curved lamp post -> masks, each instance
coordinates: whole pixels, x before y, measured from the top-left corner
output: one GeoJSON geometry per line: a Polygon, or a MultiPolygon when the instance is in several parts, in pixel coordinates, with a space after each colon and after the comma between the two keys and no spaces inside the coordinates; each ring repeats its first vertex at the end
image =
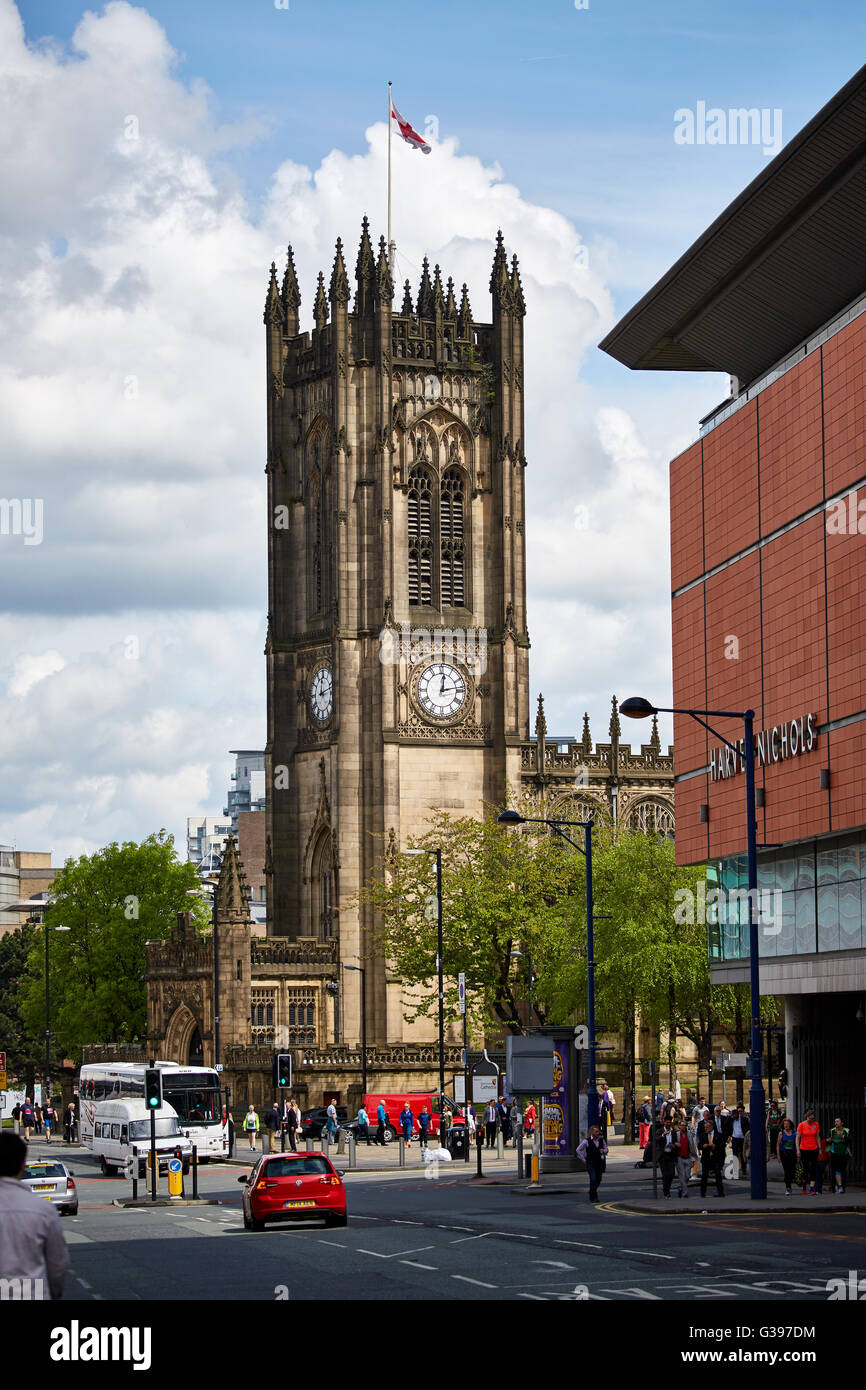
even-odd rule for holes
{"type": "Polygon", "coordinates": [[[507,826],[514,826],[526,823],[538,823],[548,825],[557,834],[584,855],[586,863],[586,915],[587,919],[588,1049],[589,1074],[587,1090],[587,1130],[599,1123],[599,1107],[596,1074],[596,1047],[594,969],[594,906],[592,880],[592,819],[576,822],[543,818],[525,817],[515,810],[504,810],[497,818],[498,823],[507,826]],[[579,827],[584,830],[584,843],[583,847],[564,832],[562,826],[579,827]]]}
{"type": "Polygon", "coordinates": [[[749,1113],[751,1145],[750,1180],[750,1195],[752,1199],[765,1199],[767,1195],[765,1109],[765,1096],[762,1081],[762,1054],[757,906],[757,858],[755,784],[754,709],[739,712],[656,707],[642,697],[633,697],[620,704],[619,713],[630,718],[643,719],[661,712],[689,715],[745,761],[748,877],[748,912],[751,996],[751,1056],[752,1078],[749,1113]],[[738,719],[744,722],[744,753],[705,721],[706,717],[738,719]]]}

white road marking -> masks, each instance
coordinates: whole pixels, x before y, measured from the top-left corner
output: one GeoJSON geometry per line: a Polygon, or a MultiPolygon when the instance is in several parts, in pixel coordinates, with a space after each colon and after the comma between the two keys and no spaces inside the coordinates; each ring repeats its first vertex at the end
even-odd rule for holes
{"type": "Polygon", "coordinates": [[[384,1254],[360,1248],[358,1248],[357,1253],[364,1253],[377,1258],[386,1259],[400,1258],[405,1255],[412,1253],[419,1253],[425,1250],[434,1248],[431,1244],[423,1247],[418,1247],[405,1251],[400,1251],[389,1254],[384,1254]]]}
{"type": "Polygon", "coordinates": [[[424,1223],[416,1221],[394,1219],[393,1224],[401,1224],[415,1226],[423,1226],[424,1223]]]}
{"type": "Polygon", "coordinates": [[[74,1231],[64,1232],[65,1238],[67,1245],[90,1243],[94,1243],[94,1238],[88,1236],[81,1232],[74,1231]]]}
{"type": "Polygon", "coordinates": [[[537,1301],[546,1301],[543,1296],[520,1292],[516,1296],[537,1301]]]}
{"type": "Polygon", "coordinates": [[[89,1291],[92,1287],[88,1282],[79,1276],[78,1277],[78,1281],[81,1286],[89,1291]]]}
{"type": "Polygon", "coordinates": [[[637,1255],[673,1260],[675,1257],[671,1255],[666,1255],[655,1252],[644,1250],[638,1250],[623,1248],[621,1253],[633,1253],[637,1255]]]}
{"type": "Polygon", "coordinates": [[[552,1267],[556,1269],[567,1270],[571,1270],[575,1267],[569,1265],[566,1263],[547,1260],[536,1260],[531,1263],[552,1267]]]}
{"type": "Polygon", "coordinates": [[[491,1231],[463,1237],[449,1243],[463,1243],[470,1240],[480,1239],[490,1236],[503,1236],[507,1238],[511,1238],[533,1240],[537,1240],[539,1237],[526,1235],[519,1233],[499,1231],[491,1231]]]}
{"type": "Polygon", "coordinates": [[[602,1292],[616,1293],[622,1296],[631,1296],[638,1299],[657,1301],[663,1301],[656,1295],[654,1295],[638,1287],[632,1287],[616,1290],[609,1288],[602,1288],[602,1292]]]}
{"type": "Polygon", "coordinates": [[[497,1289],[497,1285],[488,1283],[465,1276],[457,1275],[450,1275],[453,1279],[489,1289],[497,1289]]]}
{"type": "Polygon", "coordinates": [[[347,1248],[340,1242],[331,1241],[320,1238],[318,1243],[323,1243],[330,1246],[335,1246],[338,1248],[347,1248]]]}
{"type": "Polygon", "coordinates": [[[734,1267],[725,1267],[728,1272],[735,1272],[755,1276],[759,1275],[763,1271],[755,1271],[734,1267]]]}
{"type": "Polygon", "coordinates": [[[419,1262],[402,1259],[400,1262],[407,1265],[425,1270],[435,1271],[438,1267],[433,1266],[419,1262]]]}
{"type": "Polygon", "coordinates": [[[602,1245],[593,1243],[566,1240],[562,1239],[558,1239],[554,1242],[563,1244],[572,1245],[584,1248],[603,1249],[602,1245]]]}

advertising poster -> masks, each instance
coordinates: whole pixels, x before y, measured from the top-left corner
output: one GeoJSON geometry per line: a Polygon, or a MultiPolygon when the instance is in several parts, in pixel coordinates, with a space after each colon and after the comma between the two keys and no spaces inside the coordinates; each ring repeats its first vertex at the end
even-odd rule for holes
{"type": "Polygon", "coordinates": [[[551,1156],[570,1156],[570,1126],[568,1084],[569,1053],[565,1042],[558,1042],[554,1049],[554,1088],[543,1099],[543,1154],[551,1156]]]}

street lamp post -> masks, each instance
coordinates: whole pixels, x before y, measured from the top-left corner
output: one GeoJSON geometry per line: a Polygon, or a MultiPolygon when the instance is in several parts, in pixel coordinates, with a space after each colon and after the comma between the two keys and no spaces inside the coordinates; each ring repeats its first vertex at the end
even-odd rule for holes
{"type": "Polygon", "coordinates": [[[362,1040],[361,1044],[362,1058],[362,1096],[366,1096],[367,1090],[367,1025],[366,1002],[366,968],[361,966],[347,963],[343,966],[347,970],[360,972],[362,978],[361,983],[361,1018],[362,1040]]]}
{"type": "Polygon", "coordinates": [[[442,888],[442,855],[441,848],[433,849],[410,849],[403,852],[409,856],[435,855],[436,863],[437,905],[437,966],[438,988],[438,1036],[440,1115],[440,1144],[444,1114],[445,1077],[444,1054],[444,1000],[443,955],[442,888]]]}
{"type": "Polygon", "coordinates": [[[751,1006],[751,1052],[752,1082],[750,1090],[750,1134],[751,1138],[750,1195],[752,1199],[765,1199],[767,1195],[766,1160],[765,1095],[762,1080],[762,1051],[757,906],[757,858],[754,726],[754,710],[734,712],[713,710],[669,709],[653,706],[643,697],[633,697],[620,704],[620,714],[636,719],[645,718],[660,712],[689,715],[745,761],[748,882],[748,910],[751,1006]],[[744,727],[744,747],[742,752],[707,723],[706,718],[743,719],[744,727]]]}
{"type": "Polygon", "coordinates": [[[500,824],[512,826],[529,822],[548,825],[562,838],[584,855],[586,866],[587,967],[588,1003],[588,1015],[587,1019],[589,1074],[587,1090],[587,1129],[599,1123],[599,1107],[596,1072],[596,1043],[594,965],[594,904],[592,874],[592,820],[574,822],[543,818],[525,817],[515,810],[505,810],[497,818],[500,824]],[[562,826],[579,827],[584,830],[584,846],[582,847],[562,830],[562,826]]]}
{"type": "Polygon", "coordinates": [[[212,877],[202,880],[202,888],[186,890],[188,895],[195,896],[206,895],[205,883],[211,887],[212,932],[213,954],[213,997],[214,1019],[214,1067],[220,1062],[219,1011],[219,974],[218,951],[218,878],[212,877]]]}

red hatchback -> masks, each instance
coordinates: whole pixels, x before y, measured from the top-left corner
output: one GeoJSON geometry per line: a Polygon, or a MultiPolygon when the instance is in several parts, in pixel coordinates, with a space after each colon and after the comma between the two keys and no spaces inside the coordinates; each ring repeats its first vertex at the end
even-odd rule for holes
{"type": "Polygon", "coordinates": [[[346,1196],[342,1176],[325,1156],[317,1153],[287,1153],[262,1156],[247,1177],[241,1176],[237,1180],[246,1184],[242,1197],[244,1225],[246,1230],[261,1231],[267,1222],[302,1220],[323,1216],[326,1225],[343,1226],[347,1225],[346,1196]]]}

